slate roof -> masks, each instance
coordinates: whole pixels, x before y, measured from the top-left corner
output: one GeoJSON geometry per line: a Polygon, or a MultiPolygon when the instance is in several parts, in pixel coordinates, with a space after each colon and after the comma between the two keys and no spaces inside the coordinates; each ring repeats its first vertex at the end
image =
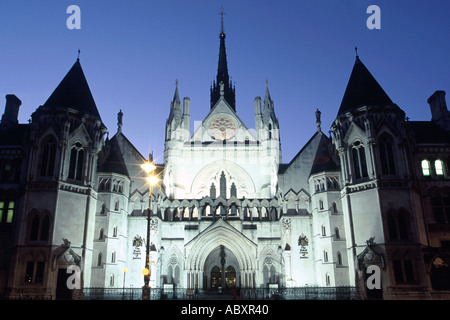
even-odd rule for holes
{"type": "Polygon", "coordinates": [[[319,143],[313,163],[311,168],[310,175],[320,172],[329,171],[337,171],[340,169],[330,155],[328,149],[329,139],[323,134],[319,143]]]}
{"type": "Polygon", "coordinates": [[[393,103],[383,89],[365,66],[357,56],[351,75],[338,112],[338,115],[345,113],[365,105],[392,105],[393,103]]]}
{"type": "Polygon", "coordinates": [[[450,131],[447,131],[435,123],[431,121],[408,121],[407,124],[408,127],[412,132],[417,143],[430,143],[434,144],[435,143],[450,144],[450,131]]]}
{"type": "Polygon", "coordinates": [[[60,107],[71,108],[96,117],[100,120],[100,115],[97,108],[89,87],[80,63],[78,59],[69,71],[54,91],[44,104],[47,107],[60,107]]]}
{"type": "Polygon", "coordinates": [[[104,172],[121,174],[125,176],[130,177],[119,144],[117,140],[117,135],[116,135],[108,141],[107,150],[108,154],[106,158],[100,165],[98,171],[100,172],[104,172]]]}

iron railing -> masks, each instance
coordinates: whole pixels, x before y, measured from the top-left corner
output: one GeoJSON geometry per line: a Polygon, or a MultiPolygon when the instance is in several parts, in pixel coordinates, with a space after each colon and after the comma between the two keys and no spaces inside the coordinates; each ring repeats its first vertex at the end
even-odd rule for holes
{"type": "MultiPolygon", "coordinates": [[[[302,287],[284,288],[276,290],[265,288],[256,288],[252,289],[248,288],[236,289],[196,289],[176,288],[168,290],[161,288],[150,288],[150,300],[250,300],[352,300],[355,298],[356,288],[347,286],[341,287],[309,287],[302,287]]],[[[82,298],[88,300],[142,300],[142,288],[84,288],[82,298]]]]}

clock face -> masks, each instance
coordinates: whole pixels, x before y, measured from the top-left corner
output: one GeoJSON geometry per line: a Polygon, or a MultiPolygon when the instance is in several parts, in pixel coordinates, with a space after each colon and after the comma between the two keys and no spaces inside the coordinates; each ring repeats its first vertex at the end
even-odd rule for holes
{"type": "Polygon", "coordinates": [[[224,140],[229,139],[235,134],[236,128],[235,124],[231,118],[225,116],[221,116],[216,118],[211,122],[209,130],[209,134],[213,137],[218,140],[224,140]]]}

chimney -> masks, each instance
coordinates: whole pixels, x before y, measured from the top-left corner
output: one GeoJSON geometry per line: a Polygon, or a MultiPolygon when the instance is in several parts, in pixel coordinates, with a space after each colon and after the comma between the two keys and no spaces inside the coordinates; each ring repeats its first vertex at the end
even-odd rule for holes
{"type": "Polygon", "coordinates": [[[446,92],[439,90],[435,92],[431,96],[427,101],[430,106],[432,116],[431,120],[437,124],[445,130],[450,130],[450,113],[447,107],[445,98],[446,92]]]}
{"type": "Polygon", "coordinates": [[[6,101],[5,110],[1,120],[1,125],[5,125],[5,126],[18,124],[18,116],[19,108],[22,103],[20,99],[19,99],[13,94],[7,94],[6,97],[6,101]]]}

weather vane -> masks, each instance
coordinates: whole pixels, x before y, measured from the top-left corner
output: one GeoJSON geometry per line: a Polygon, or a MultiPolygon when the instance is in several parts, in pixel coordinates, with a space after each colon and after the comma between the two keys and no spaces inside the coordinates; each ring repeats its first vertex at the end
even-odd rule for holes
{"type": "Polygon", "coordinates": [[[224,10],[223,5],[220,10],[220,13],[219,13],[221,16],[221,33],[224,33],[224,10]]]}

